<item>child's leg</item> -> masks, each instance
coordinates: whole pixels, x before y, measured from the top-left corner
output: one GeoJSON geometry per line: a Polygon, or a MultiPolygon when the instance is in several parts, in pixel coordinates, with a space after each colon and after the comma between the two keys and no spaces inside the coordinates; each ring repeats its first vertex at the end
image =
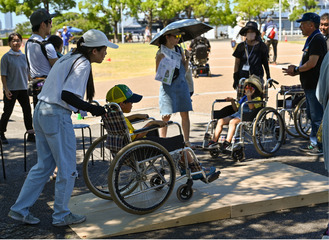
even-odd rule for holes
{"type": "MultiPolygon", "coordinates": [[[[165,138],[166,138],[167,132],[167,126],[159,129],[160,137],[165,138]]],[[[163,117],[162,115],[162,119],[164,122],[168,122],[170,119],[171,115],[164,115],[163,117]]]]}
{"type": "Polygon", "coordinates": [[[231,143],[233,137],[235,132],[236,126],[242,121],[238,118],[234,118],[229,121],[229,126],[228,133],[226,139],[227,142],[231,143]]]}
{"type": "Polygon", "coordinates": [[[214,134],[213,139],[212,139],[214,142],[218,142],[220,135],[223,129],[223,128],[224,125],[228,125],[231,119],[232,119],[229,115],[228,117],[222,118],[218,120],[216,128],[214,134]]]}

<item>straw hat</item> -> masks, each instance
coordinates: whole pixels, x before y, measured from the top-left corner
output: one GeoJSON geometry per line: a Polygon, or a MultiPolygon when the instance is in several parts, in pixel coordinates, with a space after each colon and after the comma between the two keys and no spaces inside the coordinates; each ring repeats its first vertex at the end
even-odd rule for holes
{"type": "Polygon", "coordinates": [[[259,77],[255,75],[251,75],[249,78],[244,81],[244,89],[245,87],[248,83],[255,85],[254,86],[261,92],[259,93],[263,93],[263,87],[261,83],[261,81],[259,77]]]}

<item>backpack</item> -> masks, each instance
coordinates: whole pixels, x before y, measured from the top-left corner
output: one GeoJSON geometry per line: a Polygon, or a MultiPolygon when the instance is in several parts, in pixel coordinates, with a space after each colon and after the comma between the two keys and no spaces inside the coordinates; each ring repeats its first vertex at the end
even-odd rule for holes
{"type": "MultiPolygon", "coordinates": [[[[41,42],[37,40],[33,39],[28,39],[27,42],[38,43],[40,45],[41,49],[41,50],[43,54],[46,58],[48,61],[48,58],[46,50],[46,45],[48,44],[52,44],[46,40],[45,40],[41,42]]],[[[25,45],[25,54],[26,52],[27,53],[27,49],[25,45]]],[[[27,58],[27,54],[26,54],[26,58],[27,58]]]]}
{"type": "Polygon", "coordinates": [[[269,40],[270,39],[274,39],[276,32],[275,33],[275,28],[273,25],[273,27],[269,34],[268,35],[269,40]]]}

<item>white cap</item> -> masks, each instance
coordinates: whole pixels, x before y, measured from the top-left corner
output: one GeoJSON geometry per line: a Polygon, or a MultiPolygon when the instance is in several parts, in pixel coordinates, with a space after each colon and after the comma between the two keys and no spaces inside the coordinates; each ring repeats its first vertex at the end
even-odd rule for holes
{"type": "Polygon", "coordinates": [[[119,46],[109,41],[105,34],[98,30],[93,29],[89,30],[85,33],[82,36],[85,42],[81,43],[82,46],[91,47],[98,47],[105,46],[116,49],[116,48],[120,47],[119,46]]]}

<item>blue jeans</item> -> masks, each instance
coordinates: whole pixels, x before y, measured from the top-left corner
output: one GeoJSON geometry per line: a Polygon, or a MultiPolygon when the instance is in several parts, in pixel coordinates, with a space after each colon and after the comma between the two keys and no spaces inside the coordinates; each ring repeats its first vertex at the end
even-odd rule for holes
{"type": "Polygon", "coordinates": [[[53,223],[62,222],[65,216],[70,213],[68,205],[77,175],[76,166],[76,142],[70,111],[58,105],[53,104],[49,104],[43,101],[39,101],[35,109],[34,114],[33,122],[36,135],[36,145],[38,157],[37,164],[32,167],[26,179],[16,202],[10,209],[24,216],[28,215],[30,207],[35,203],[53,172],[57,165],[58,171],[55,186],[55,195],[53,219],[53,223]]]}
{"type": "Polygon", "coordinates": [[[306,98],[306,112],[309,119],[311,119],[311,125],[312,129],[310,135],[310,139],[311,143],[316,141],[319,148],[322,149],[322,147],[321,143],[317,142],[316,137],[317,132],[321,123],[323,116],[323,106],[321,105],[316,97],[316,90],[314,89],[306,89],[308,90],[304,90],[306,98]]]}

